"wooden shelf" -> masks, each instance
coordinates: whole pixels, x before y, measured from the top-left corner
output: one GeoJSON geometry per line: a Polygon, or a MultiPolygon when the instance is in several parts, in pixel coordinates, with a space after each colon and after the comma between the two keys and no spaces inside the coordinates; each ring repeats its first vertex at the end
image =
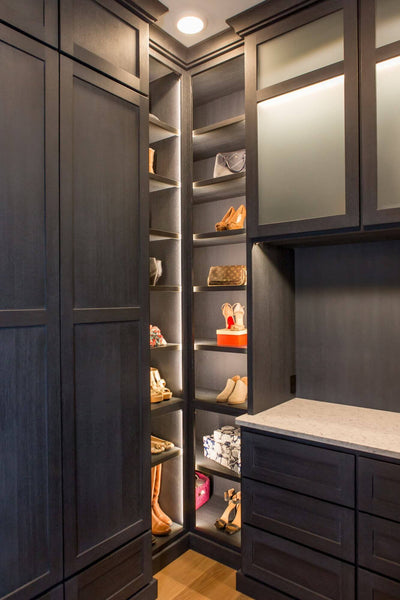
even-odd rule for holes
{"type": "Polygon", "coordinates": [[[165,350],[163,351],[170,350],[180,350],[181,348],[181,344],[177,343],[167,343],[167,345],[152,347],[150,347],[150,350],[155,351],[160,351],[165,350]]]}
{"type": "Polygon", "coordinates": [[[241,286],[193,286],[193,292],[197,293],[204,292],[218,292],[241,291],[246,291],[247,287],[248,286],[245,285],[241,286]]]}
{"type": "Polygon", "coordinates": [[[156,192],[170,188],[179,187],[180,183],[176,180],[171,179],[157,174],[149,173],[149,192],[151,193],[156,192]]]}
{"type": "Polygon", "coordinates": [[[195,161],[214,156],[219,152],[226,152],[238,150],[245,147],[245,115],[239,115],[239,116],[227,119],[209,126],[197,129],[193,131],[193,152],[195,161]]]}
{"type": "Polygon", "coordinates": [[[183,453],[182,452],[181,448],[175,447],[173,448],[165,451],[159,454],[152,454],[151,457],[151,466],[153,467],[159,464],[161,464],[176,457],[181,455],[183,453]]]}
{"type": "Polygon", "coordinates": [[[245,196],[246,192],[246,173],[236,173],[220,177],[197,181],[193,183],[193,203],[195,204],[231,198],[235,198],[245,196]]]}
{"type": "Polygon", "coordinates": [[[246,402],[242,404],[232,405],[225,403],[219,403],[216,401],[216,397],[221,391],[200,388],[196,388],[195,392],[194,407],[195,409],[209,411],[234,416],[238,416],[247,413],[248,408],[246,402]]]}
{"type": "Polygon", "coordinates": [[[195,350],[211,351],[222,352],[234,353],[245,354],[247,353],[247,347],[218,346],[216,340],[205,340],[197,339],[194,343],[195,350]]]}
{"type": "Polygon", "coordinates": [[[222,496],[213,495],[201,508],[196,511],[196,532],[199,532],[224,545],[228,545],[240,549],[241,545],[241,531],[231,535],[222,530],[217,529],[214,524],[217,519],[220,518],[227,506],[227,504],[222,496]]]}
{"type": "Polygon", "coordinates": [[[197,75],[192,78],[194,107],[203,104],[208,103],[215,99],[231,95],[233,93],[244,89],[244,59],[242,55],[225,62],[213,68],[207,70],[197,75]]]}
{"type": "Polygon", "coordinates": [[[149,118],[149,143],[152,144],[173,137],[178,136],[180,133],[178,129],[172,126],[167,123],[156,118],[150,115],[149,118]]]}
{"type": "Polygon", "coordinates": [[[181,238],[180,234],[175,232],[164,231],[162,230],[150,229],[149,233],[150,235],[150,243],[151,241],[172,240],[180,240],[181,238]]]}
{"type": "Polygon", "coordinates": [[[184,408],[185,403],[183,399],[174,397],[169,400],[165,400],[161,402],[151,404],[151,416],[158,416],[166,414],[171,412],[175,412],[184,408]]]}
{"type": "Polygon", "coordinates": [[[152,547],[152,552],[153,556],[162,550],[167,546],[171,544],[179,537],[183,534],[185,530],[184,530],[183,526],[177,523],[172,523],[171,528],[171,533],[167,536],[154,536],[158,540],[152,547]]]}
{"type": "Polygon", "coordinates": [[[170,286],[158,285],[152,286],[151,284],[150,288],[150,292],[181,292],[182,290],[181,286],[170,286]]]}
{"type": "Polygon", "coordinates": [[[202,472],[207,475],[216,476],[224,478],[232,481],[239,482],[241,478],[239,474],[205,457],[201,451],[196,458],[196,465],[195,469],[202,472]]]}
{"type": "Polygon", "coordinates": [[[214,232],[202,233],[198,233],[193,235],[193,245],[197,247],[198,246],[212,246],[233,244],[242,243],[246,242],[246,229],[241,229],[239,230],[231,230],[214,232]]]}

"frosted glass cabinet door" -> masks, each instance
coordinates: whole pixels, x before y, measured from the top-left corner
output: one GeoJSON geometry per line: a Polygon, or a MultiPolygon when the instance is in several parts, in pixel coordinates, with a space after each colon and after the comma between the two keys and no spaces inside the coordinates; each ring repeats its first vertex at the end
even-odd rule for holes
{"type": "Polygon", "coordinates": [[[258,103],[258,169],[259,225],[270,224],[345,215],[346,211],[344,90],[344,76],[340,76],[258,103]]]}

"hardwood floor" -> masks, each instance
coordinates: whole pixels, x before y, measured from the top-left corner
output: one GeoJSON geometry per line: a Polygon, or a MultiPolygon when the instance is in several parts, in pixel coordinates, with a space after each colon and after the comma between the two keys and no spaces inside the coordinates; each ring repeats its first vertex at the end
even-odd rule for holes
{"type": "Polygon", "coordinates": [[[169,565],[157,573],[155,577],[158,581],[158,600],[250,600],[248,596],[238,593],[235,589],[235,571],[224,565],[193,551],[189,550],[169,565]]]}

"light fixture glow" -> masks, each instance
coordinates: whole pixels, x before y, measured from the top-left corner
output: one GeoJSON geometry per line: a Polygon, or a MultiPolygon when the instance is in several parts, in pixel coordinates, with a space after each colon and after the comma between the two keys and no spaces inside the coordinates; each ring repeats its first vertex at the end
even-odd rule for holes
{"type": "Polygon", "coordinates": [[[204,27],[204,22],[201,18],[194,16],[185,16],[180,19],[177,24],[177,28],[183,33],[191,35],[198,33],[202,31],[204,27]]]}

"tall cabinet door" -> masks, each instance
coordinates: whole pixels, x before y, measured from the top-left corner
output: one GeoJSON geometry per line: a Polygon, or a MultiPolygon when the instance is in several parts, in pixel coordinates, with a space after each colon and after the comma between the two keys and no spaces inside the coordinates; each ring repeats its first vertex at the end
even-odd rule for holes
{"type": "Polygon", "coordinates": [[[58,0],[0,0],[0,19],[25,32],[53,46],[58,46],[58,0]]]}
{"type": "Polygon", "coordinates": [[[58,58],[56,52],[0,24],[0,328],[0,598],[10,600],[28,600],[62,579],[61,469],[60,397],[59,388],[58,175],[58,58]]]}
{"type": "Polygon", "coordinates": [[[134,91],[62,56],[61,61],[61,130],[61,246],[62,376],[64,463],[64,522],[65,574],[70,575],[150,528],[150,494],[148,286],[148,252],[145,234],[148,226],[147,191],[147,152],[140,151],[148,147],[148,101],[134,91]]]}

